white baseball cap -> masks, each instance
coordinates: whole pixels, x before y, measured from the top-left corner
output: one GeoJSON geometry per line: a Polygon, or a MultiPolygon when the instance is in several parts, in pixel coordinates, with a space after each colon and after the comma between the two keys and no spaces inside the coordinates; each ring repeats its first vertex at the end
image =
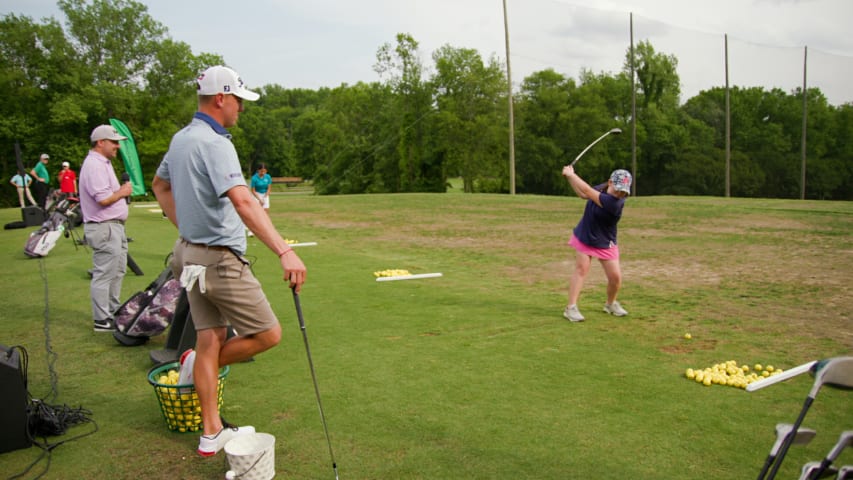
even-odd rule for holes
{"type": "Polygon", "coordinates": [[[70,167],[70,166],[69,162],[62,162],[62,167],[70,167]]]}
{"type": "Polygon", "coordinates": [[[93,130],[90,136],[90,140],[93,142],[101,140],[108,140],[117,141],[126,140],[127,137],[120,135],[116,129],[111,125],[104,124],[97,127],[93,130]]]}
{"type": "Polygon", "coordinates": [[[249,101],[256,101],[260,96],[258,93],[248,90],[237,72],[227,67],[221,66],[208,67],[197,79],[197,91],[198,95],[215,95],[221,93],[228,94],[232,94],[249,101]]]}
{"type": "Polygon", "coordinates": [[[48,154],[44,153],[42,155],[41,153],[40,159],[48,159],[50,158],[48,154]]]}

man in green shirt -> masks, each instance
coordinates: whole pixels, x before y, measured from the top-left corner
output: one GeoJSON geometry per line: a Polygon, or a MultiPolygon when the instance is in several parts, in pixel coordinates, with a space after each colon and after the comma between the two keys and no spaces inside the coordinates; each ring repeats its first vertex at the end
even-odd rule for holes
{"type": "Polygon", "coordinates": [[[30,173],[35,180],[32,186],[32,192],[38,204],[41,208],[45,207],[47,197],[50,189],[49,184],[50,180],[50,176],[46,166],[49,160],[49,155],[45,153],[40,156],[39,161],[31,171],[30,173]]]}

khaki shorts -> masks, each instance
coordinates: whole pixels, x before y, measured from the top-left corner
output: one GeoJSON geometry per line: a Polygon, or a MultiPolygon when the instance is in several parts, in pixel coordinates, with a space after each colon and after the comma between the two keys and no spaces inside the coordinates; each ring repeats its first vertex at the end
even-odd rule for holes
{"type": "Polygon", "coordinates": [[[176,278],[180,278],[184,265],[206,265],[205,280],[206,292],[201,294],[198,281],[188,292],[188,299],[193,320],[196,330],[232,326],[241,336],[259,333],[272,328],[279,323],[259,283],[252,273],[249,262],[225,247],[198,245],[179,239],[175,245],[171,265],[172,270],[176,278]]]}

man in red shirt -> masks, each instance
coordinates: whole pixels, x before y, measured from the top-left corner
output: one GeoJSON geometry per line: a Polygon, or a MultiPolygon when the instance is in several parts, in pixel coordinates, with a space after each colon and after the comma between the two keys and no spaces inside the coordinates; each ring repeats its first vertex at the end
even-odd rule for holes
{"type": "Polygon", "coordinates": [[[77,186],[77,178],[75,173],[72,169],[71,171],[69,162],[62,162],[62,170],[59,172],[58,177],[60,185],[60,191],[64,194],[72,194],[76,196],[78,191],[77,186]]]}

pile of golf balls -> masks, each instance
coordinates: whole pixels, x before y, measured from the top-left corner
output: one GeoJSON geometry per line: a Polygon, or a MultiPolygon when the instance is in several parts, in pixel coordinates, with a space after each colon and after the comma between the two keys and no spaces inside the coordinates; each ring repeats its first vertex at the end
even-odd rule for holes
{"type": "Polygon", "coordinates": [[[729,386],[744,389],[751,383],[764,378],[782,373],[784,371],[771,365],[756,364],[751,368],[749,365],[743,364],[739,366],[737,360],[730,360],[723,363],[719,363],[703,369],[698,369],[688,368],[685,373],[686,378],[702,384],[706,386],[716,385],[729,386]]]}
{"type": "Polygon", "coordinates": [[[402,276],[406,276],[411,275],[408,270],[396,269],[390,269],[386,270],[378,271],[374,272],[374,277],[387,277],[402,276]]]}

